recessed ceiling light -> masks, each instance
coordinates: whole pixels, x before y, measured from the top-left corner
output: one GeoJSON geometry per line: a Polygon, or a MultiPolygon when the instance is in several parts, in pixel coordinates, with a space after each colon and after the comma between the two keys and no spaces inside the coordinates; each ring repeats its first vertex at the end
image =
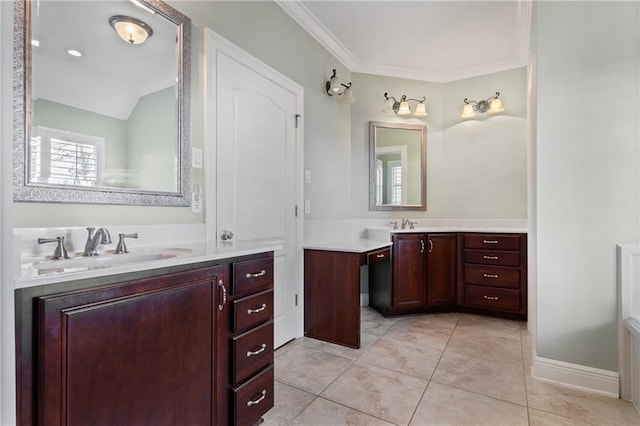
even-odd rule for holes
{"type": "Polygon", "coordinates": [[[76,57],[82,57],[83,55],[83,53],[77,50],[73,49],[66,49],[66,52],[70,55],[76,57]]]}
{"type": "Polygon", "coordinates": [[[31,45],[35,47],[39,47],[40,45],[39,40],[33,39],[31,41],[31,45]]]}

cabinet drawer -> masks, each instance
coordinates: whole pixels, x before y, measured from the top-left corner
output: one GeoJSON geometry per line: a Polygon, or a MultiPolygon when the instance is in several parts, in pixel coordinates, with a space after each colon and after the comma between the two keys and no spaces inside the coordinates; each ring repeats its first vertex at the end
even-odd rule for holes
{"type": "Polygon", "coordinates": [[[248,292],[256,292],[263,289],[272,288],[273,278],[273,259],[259,259],[233,263],[233,294],[240,294],[248,292]]]}
{"type": "Polygon", "coordinates": [[[273,345],[274,333],[273,320],[269,322],[234,338],[232,344],[233,350],[232,354],[234,383],[239,383],[269,364],[273,363],[273,345]]]}
{"type": "Polygon", "coordinates": [[[464,234],[464,248],[498,250],[520,250],[520,236],[511,234],[464,234]]]}
{"type": "Polygon", "coordinates": [[[238,333],[243,332],[270,319],[273,319],[273,291],[269,290],[254,295],[245,297],[234,301],[233,332],[238,333]]]}
{"type": "Polygon", "coordinates": [[[516,311],[520,311],[520,291],[514,290],[503,289],[465,285],[464,294],[464,301],[466,305],[516,311]]]}
{"type": "Polygon", "coordinates": [[[485,266],[465,265],[464,274],[465,283],[495,287],[502,287],[518,289],[520,288],[520,269],[516,268],[485,266]]]}
{"type": "Polygon", "coordinates": [[[520,252],[509,251],[477,250],[464,250],[464,262],[467,263],[504,266],[511,266],[516,267],[520,266],[520,252]]]}
{"type": "Polygon", "coordinates": [[[234,425],[247,425],[254,424],[270,409],[274,406],[274,377],[273,366],[270,366],[247,382],[233,390],[234,425]]]}
{"type": "Polygon", "coordinates": [[[367,265],[371,265],[376,263],[390,258],[391,254],[391,250],[387,247],[367,254],[367,265]]]}

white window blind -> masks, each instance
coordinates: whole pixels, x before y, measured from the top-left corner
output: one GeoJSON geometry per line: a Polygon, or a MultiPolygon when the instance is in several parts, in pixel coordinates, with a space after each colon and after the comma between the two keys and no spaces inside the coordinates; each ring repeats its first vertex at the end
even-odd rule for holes
{"type": "Polygon", "coordinates": [[[36,127],[32,133],[30,152],[30,173],[31,181],[79,186],[95,186],[99,184],[101,179],[103,163],[104,138],[40,127],[36,127]]]}
{"type": "Polygon", "coordinates": [[[391,166],[391,205],[398,205],[402,204],[403,184],[402,167],[401,165],[391,166]]]}

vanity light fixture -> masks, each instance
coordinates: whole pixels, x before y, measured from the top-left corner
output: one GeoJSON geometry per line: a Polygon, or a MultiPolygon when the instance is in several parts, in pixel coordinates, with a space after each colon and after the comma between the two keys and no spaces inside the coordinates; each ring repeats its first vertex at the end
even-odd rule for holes
{"type": "Polygon", "coordinates": [[[353,104],[355,101],[352,91],[352,83],[344,84],[340,82],[336,75],[336,69],[333,69],[333,73],[329,80],[327,81],[325,86],[327,94],[330,96],[336,96],[337,103],[344,104],[353,104]]]}
{"type": "Polygon", "coordinates": [[[401,116],[407,116],[411,115],[415,117],[425,117],[428,115],[426,111],[426,97],[423,96],[421,99],[408,98],[403,94],[399,101],[392,96],[388,96],[388,93],[384,93],[385,101],[384,111],[392,111],[401,116]],[[411,110],[409,101],[417,102],[414,112],[411,110]]]}
{"type": "Polygon", "coordinates": [[[465,104],[462,111],[461,118],[471,118],[475,116],[475,112],[483,113],[488,112],[494,114],[503,112],[504,110],[501,99],[499,97],[501,92],[496,92],[495,96],[489,97],[488,99],[479,101],[470,100],[467,98],[463,99],[465,104]]]}
{"type": "Polygon", "coordinates": [[[140,44],[153,35],[153,31],[151,27],[139,19],[128,16],[120,15],[115,15],[109,18],[109,22],[121,39],[130,44],[140,44]]]}

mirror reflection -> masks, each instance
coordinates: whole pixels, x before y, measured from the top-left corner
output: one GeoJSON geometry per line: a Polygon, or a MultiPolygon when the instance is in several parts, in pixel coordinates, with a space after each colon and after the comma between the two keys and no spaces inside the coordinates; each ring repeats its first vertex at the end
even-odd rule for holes
{"type": "MultiPolygon", "coordinates": [[[[25,160],[24,183],[26,187],[55,188],[56,198],[62,189],[90,191],[103,191],[150,195],[175,196],[158,203],[133,197],[118,203],[133,204],[188,205],[185,195],[188,190],[188,144],[186,128],[188,124],[188,53],[191,21],[161,1],[93,1],[89,2],[41,0],[25,3],[25,93],[30,101],[25,107],[25,160]]],[[[48,199],[46,190],[39,192],[45,199],[35,201],[110,202],[108,198],[73,196],[69,199],[48,199]]]]}
{"type": "Polygon", "coordinates": [[[426,126],[390,123],[370,122],[370,210],[426,210],[426,126]]]}

